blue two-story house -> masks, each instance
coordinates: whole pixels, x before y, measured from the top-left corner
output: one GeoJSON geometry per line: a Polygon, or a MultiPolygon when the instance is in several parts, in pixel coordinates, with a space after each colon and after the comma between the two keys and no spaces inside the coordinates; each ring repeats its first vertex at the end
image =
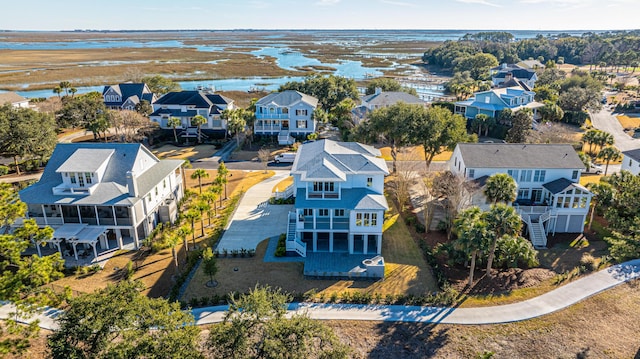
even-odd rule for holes
{"type": "Polygon", "coordinates": [[[475,93],[474,96],[464,101],[460,101],[455,103],[454,113],[462,115],[468,119],[473,119],[479,114],[484,114],[495,119],[499,112],[507,108],[515,112],[527,107],[532,110],[534,115],[534,120],[538,120],[540,117],[537,110],[545,105],[534,100],[535,92],[526,90],[518,86],[513,87],[499,88],[475,93]]]}
{"type": "Polygon", "coordinates": [[[389,208],[383,193],[385,176],[389,174],[386,163],[380,156],[380,151],[370,146],[354,142],[337,142],[329,140],[321,140],[301,145],[291,170],[294,181],[295,206],[289,217],[289,229],[287,233],[287,250],[306,257],[309,253],[339,253],[349,255],[376,257],[381,254],[384,213],[389,208]]]}
{"type": "Polygon", "coordinates": [[[312,96],[293,90],[289,90],[281,92],[272,93],[260,99],[256,103],[256,119],[254,123],[254,134],[259,135],[278,135],[278,141],[280,145],[291,144],[295,141],[292,136],[300,136],[304,137],[316,131],[316,122],[313,116],[314,112],[318,105],[318,99],[312,96]]]}

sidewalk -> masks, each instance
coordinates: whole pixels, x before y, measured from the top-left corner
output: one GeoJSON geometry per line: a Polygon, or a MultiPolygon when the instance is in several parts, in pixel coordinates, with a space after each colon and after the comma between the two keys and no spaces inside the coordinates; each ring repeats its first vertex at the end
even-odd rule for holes
{"type": "MultiPolygon", "coordinates": [[[[622,263],[592,274],[537,297],[522,302],[499,306],[470,308],[431,307],[388,305],[325,304],[309,303],[293,303],[289,305],[290,314],[297,313],[307,313],[312,319],[329,320],[354,320],[400,322],[410,322],[471,325],[506,323],[525,320],[545,315],[570,306],[582,300],[623,283],[640,277],[640,258],[629,262],[622,263]]],[[[213,307],[197,308],[192,310],[197,325],[201,325],[222,322],[228,306],[215,306],[213,307]]],[[[28,322],[39,318],[41,328],[54,330],[58,327],[55,318],[62,312],[54,308],[46,308],[46,310],[35,318],[21,321],[28,322]]],[[[9,318],[14,306],[5,303],[0,309],[0,319],[9,318]]]]}

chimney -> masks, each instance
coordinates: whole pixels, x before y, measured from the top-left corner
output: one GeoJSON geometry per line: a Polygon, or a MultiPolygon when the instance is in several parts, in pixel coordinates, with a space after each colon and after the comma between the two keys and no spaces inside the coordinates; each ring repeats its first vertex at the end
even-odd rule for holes
{"type": "Polygon", "coordinates": [[[134,171],[127,171],[126,175],[128,191],[129,191],[129,195],[133,197],[137,197],[139,193],[137,183],[135,179],[136,175],[134,171]]]}
{"type": "Polygon", "coordinates": [[[381,94],[382,90],[380,87],[376,87],[375,89],[375,93],[373,94],[377,95],[381,94]]]}
{"type": "Polygon", "coordinates": [[[507,72],[505,75],[504,83],[505,81],[505,83],[511,81],[513,79],[513,75],[512,72],[507,72]]]}
{"type": "Polygon", "coordinates": [[[501,69],[506,69],[508,65],[506,64],[508,63],[502,63],[500,66],[501,69]]]}

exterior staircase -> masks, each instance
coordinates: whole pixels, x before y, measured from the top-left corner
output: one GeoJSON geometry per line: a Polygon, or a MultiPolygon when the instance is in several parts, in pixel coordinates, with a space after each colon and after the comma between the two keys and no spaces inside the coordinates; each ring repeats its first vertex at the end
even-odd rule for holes
{"type": "Polygon", "coordinates": [[[294,144],[295,140],[290,134],[288,130],[281,130],[278,135],[278,141],[279,145],[289,145],[294,144]]]}
{"type": "Polygon", "coordinates": [[[532,244],[536,248],[546,248],[547,244],[547,232],[545,228],[544,223],[548,221],[553,217],[555,217],[555,213],[550,209],[548,209],[540,215],[536,221],[532,220],[529,213],[525,213],[519,210],[518,211],[522,220],[527,226],[529,238],[532,244]]]}
{"type": "Polygon", "coordinates": [[[296,238],[296,212],[289,212],[288,221],[288,225],[286,237],[286,251],[291,251],[296,253],[302,257],[306,257],[306,243],[302,242],[296,238]]]}

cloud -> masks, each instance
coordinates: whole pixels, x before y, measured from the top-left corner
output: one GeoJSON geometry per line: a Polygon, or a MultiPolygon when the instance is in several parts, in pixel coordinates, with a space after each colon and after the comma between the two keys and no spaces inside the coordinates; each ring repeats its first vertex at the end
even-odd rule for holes
{"type": "Polygon", "coordinates": [[[489,6],[494,7],[501,7],[500,5],[490,2],[486,0],[456,0],[456,1],[468,4],[477,4],[489,6]]]}
{"type": "Polygon", "coordinates": [[[416,4],[408,2],[392,0],[380,0],[381,3],[383,3],[396,6],[413,7],[417,6],[416,5],[416,4]]]}
{"type": "Polygon", "coordinates": [[[323,6],[329,6],[334,5],[340,2],[342,0],[318,0],[320,1],[316,2],[316,5],[323,6]]]}

